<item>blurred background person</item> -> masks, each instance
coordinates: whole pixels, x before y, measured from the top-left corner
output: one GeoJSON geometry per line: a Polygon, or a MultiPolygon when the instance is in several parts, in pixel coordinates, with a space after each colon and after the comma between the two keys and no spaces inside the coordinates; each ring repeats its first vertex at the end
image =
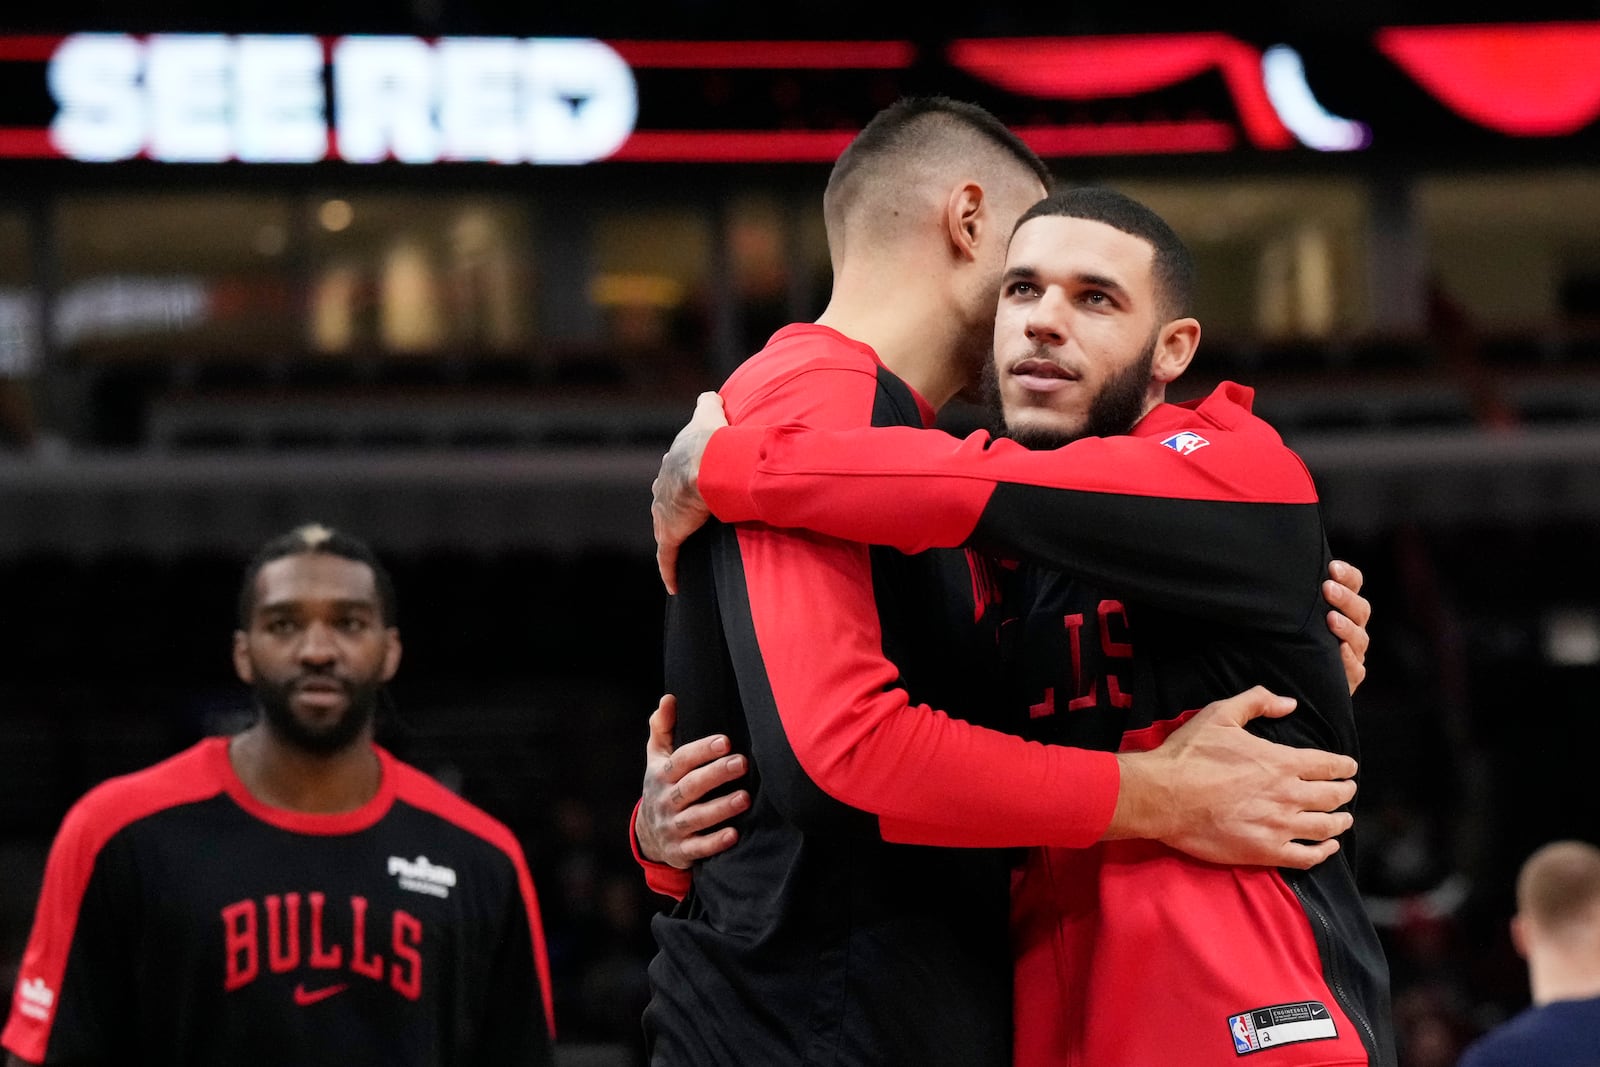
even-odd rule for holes
{"type": "Polygon", "coordinates": [[[157,1062],[226,1065],[550,1065],[554,1025],[542,923],[522,850],[507,828],[372,742],[380,694],[399,666],[401,650],[391,579],[367,546],[347,535],[313,524],[266,543],[245,570],[233,647],[234,671],[254,693],[259,719],[234,737],[209,738],[155,767],[100,784],[71,809],[55,842],[3,1040],[13,1064],[157,1062]]]}
{"type": "Polygon", "coordinates": [[[1521,867],[1516,886],[1517,911],[1511,921],[1511,936],[1516,949],[1526,962],[1532,1005],[1478,1039],[1461,1058],[1460,1067],[1595,1067],[1600,1064],[1600,848],[1583,841],[1565,840],[1548,843],[1534,852],[1521,867]]]}

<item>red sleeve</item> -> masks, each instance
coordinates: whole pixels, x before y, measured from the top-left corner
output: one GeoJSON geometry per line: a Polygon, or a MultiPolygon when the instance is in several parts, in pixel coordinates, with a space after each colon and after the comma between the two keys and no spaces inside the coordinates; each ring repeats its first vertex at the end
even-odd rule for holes
{"type": "Polygon", "coordinates": [[[165,808],[214,796],[222,788],[209,771],[207,745],[221,743],[211,740],[143,771],[102,782],[79,799],[68,812],[50,848],[30,936],[19,965],[11,1009],[0,1043],[25,1062],[42,1063],[55,1059],[92,1061],[114,1054],[118,1037],[115,1020],[132,1005],[126,994],[127,973],[108,929],[105,912],[131,900],[128,889],[99,863],[108,844],[122,829],[165,808]],[[63,1015],[64,1001],[73,1009],[63,1015]]]}
{"type": "Polygon", "coordinates": [[[726,522],[756,521],[915,552],[969,544],[1017,558],[1032,558],[1167,608],[1238,624],[1294,630],[1305,624],[1318,594],[1323,542],[1315,486],[1300,459],[1270,436],[1207,428],[1205,446],[1183,452],[1153,437],[1086,438],[1052,451],[1034,451],[980,431],[961,440],[939,431],[902,427],[857,428],[829,433],[777,423],[767,428],[736,426],[715,432],[703,457],[699,485],[715,516],[726,522]]]}
{"type": "Polygon", "coordinates": [[[630,847],[635,860],[643,870],[647,886],[658,894],[680,900],[686,896],[692,883],[692,875],[690,871],[650,860],[642,854],[635,829],[642,798],[635,805],[629,824],[630,847]]]}
{"type": "MultiPolygon", "coordinates": [[[[515,874],[521,910],[526,919],[529,951],[524,958],[532,965],[527,968],[543,1009],[547,1035],[553,1040],[556,1032],[547,945],[537,894],[520,840],[506,825],[415,767],[394,759],[386,750],[379,749],[385,774],[395,780],[397,795],[485,841],[500,851],[511,864],[515,874]]],[[[525,1017],[525,1005],[512,1009],[518,1017],[525,1017]]]]}
{"type": "MultiPolygon", "coordinates": [[[[800,771],[833,801],[878,815],[880,833],[886,840],[933,845],[1086,846],[1102,837],[1114,811],[1120,774],[1113,754],[1047,746],[975,726],[922,704],[913,704],[898,683],[898,670],[884,657],[868,547],[861,543],[755,525],[738,529],[738,543],[761,665],[786,739],[800,771]]],[[[825,428],[870,424],[876,378],[853,370],[822,368],[791,375],[751,399],[725,397],[731,423],[771,424],[805,412],[807,423],[825,428]]]]}
{"type": "Polygon", "coordinates": [[[796,425],[748,426],[721,428],[709,438],[697,484],[716,518],[726,522],[758,521],[781,526],[809,529],[911,552],[966,544],[999,485],[1140,497],[1250,503],[1315,503],[1315,490],[1302,465],[1285,449],[1267,449],[1277,462],[1263,462],[1261,442],[1238,435],[1214,433],[1211,446],[1185,455],[1153,439],[1125,436],[1083,439],[1055,450],[1034,451],[1007,439],[992,440],[984,430],[960,439],[942,431],[896,426],[823,431],[796,425]]]}
{"type": "Polygon", "coordinates": [[[79,915],[99,851],[109,834],[99,830],[89,807],[82,801],[69,812],[51,847],[30,937],[20,965],[9,1018],[0,1042],[23,1061],[36,1064],[46,1062],[57,1000],[61,995],[68,958],[77,929],[79,915]]]}
{"type": "Polygon", "coordinates": [[[519,844],[513,836],[503,845],[514,862],[522,908],[527,920],[535,975],[549,1037],[553,1042],[556,1033],[549,965],[541,914],[530,872],[519,844]]]}

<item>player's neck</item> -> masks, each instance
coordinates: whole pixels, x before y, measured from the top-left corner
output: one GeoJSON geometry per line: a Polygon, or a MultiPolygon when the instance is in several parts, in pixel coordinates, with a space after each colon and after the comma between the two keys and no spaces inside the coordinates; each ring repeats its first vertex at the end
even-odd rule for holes
{"type": "Polygon", "coordinates": [[[1589,999],[1600,997],[1600,954],[1591,951],[1553,950],[1542,953],[1530,961],[1529,975],[1532,1000],[1537,1006],[1556,1001],[1589,999]]]}
{"type": "Polygon", "coordinates": [[[887,354],[875,346],[880,358],[891,371],[910,386],[935,410],[942,408],[967,385],[967,376],[957,372],[958,361],[952,356],[937,358],[930,357],[927,351],[917,349],[914,344],[906,348],[894,347],[887,354]]]}
{"type": "Polygon", "coordinates": [[[228,752],[235,773],[250,793],[263,804],[282,809],[310,814],[334,814],[358,809],[375,797],[381,783],[381,765],[373,748],[369,730],[347,747],[328,754],[311,754],[276,737],[262,721],[233,738],[228,752]]]}
{"type": "Polygon", "coordinates": [[[1153,379],[1147,387],[1138,418],[1141,420],[1152,411],[1166,402],[1166,384],[1153,379]]]}
{"type": "Polygon", "coordinates": [[[816,321],[872,348],[887,368],[913,388],[934,408],[942,407],[966,385],[967,368],[962,366],[958,357],[962,340],[944,289],[927,279],[910,279],[887,272],[860,271],[871,276],[865,282],[858,277],[836,285],[825,310],[816,321]]]}

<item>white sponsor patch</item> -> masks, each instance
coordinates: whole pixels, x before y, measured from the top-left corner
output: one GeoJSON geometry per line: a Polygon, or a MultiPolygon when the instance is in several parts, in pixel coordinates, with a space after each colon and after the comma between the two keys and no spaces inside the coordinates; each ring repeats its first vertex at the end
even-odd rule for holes
{"type": "Polygon", "coordinates": [[[397,876],[399,888],[447,899],[450,890],[457,882],[456,872],[451,868],[431,863],[424,855],[413,860],[409,860],[391,855],[388,860],[388,875],[397,876]]]}
{"type": "Polygon", "coordinates": [[[1161,444],[1185,455],[1189,454],[1203,447],[1209,445],[1209,441],[1197,433],[1190,431],[1185,431],[1173,435],[1161,441],[1161,444]]]}
{"type": "Polygon", "coordinates": [[[48,1021],[53,1007],[55,992],[39,977],[34,977],[20,982],[17,988],[18,1008],[22,1015],[40,1021],[48,1021]]]}
{"type": "Polygon", "coordinates": [[[1274,1047],[1312,1040],[1334,1039],[1339,1035],[1328,1008],[1320,1002],[1296,1002],[1251,1010],[1228,1018],[1228,1027],[1237,1055],[1244,1055],[1274,1047]]]}

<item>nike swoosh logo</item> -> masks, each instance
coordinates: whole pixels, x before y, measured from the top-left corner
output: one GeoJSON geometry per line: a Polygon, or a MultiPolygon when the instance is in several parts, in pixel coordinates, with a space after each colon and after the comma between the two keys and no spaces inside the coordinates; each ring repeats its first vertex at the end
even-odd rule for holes
{"type": "Polygon", "coordinates": [[[341,983],[315,990],[307,991],[302,982],[296,986],[293,993],[294,1002],[300,1006],[309,1006],[341,993],[348,988],[348,983],[341,983]]]}

